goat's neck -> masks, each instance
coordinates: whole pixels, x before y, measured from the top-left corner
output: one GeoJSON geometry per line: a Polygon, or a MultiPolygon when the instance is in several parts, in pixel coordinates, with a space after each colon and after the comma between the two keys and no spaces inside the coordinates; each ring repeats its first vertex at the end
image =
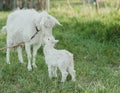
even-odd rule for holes
{"type": "Polygon", "coordinates": [[[52,50],[52,52],[56,49],[54,47],[49,45],[45,45],[44,48],[44,53],[51,53],[52,50]]]}

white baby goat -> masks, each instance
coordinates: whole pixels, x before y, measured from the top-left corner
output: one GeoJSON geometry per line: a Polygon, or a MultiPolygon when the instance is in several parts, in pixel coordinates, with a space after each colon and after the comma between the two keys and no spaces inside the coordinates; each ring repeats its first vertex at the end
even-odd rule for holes
{"type": "MultiPolygon", "coordinates": [[[[7,50],[6,55],[7,63],[10,64],[10,52],[11,48],[10,47],[20,44],[21,42],[25,43],[25,47],[28,59],[28,65],[27,67],[29,71],[32,70],[31,61],[32,57],[33,58],[32,62],[33,67],[36,67],[35,60],[36,54],[37,56],[37,51],[40,47],[43,42],[44,38],[44,37],[51,36],[52,36],[52,29],[56,23],[57,24],[60,25],[60,24],[57,19],[56,19],[52,16],[48,14],[48,13],[44,11],[40,13],[32,9],[29,10],[18,10],[12,13],[8,16],[7,23],[5,27],[3,27],[3,29],[4,31],[6,27],[7,35],[7,50]],[[31,45],[33,45],[33,55],[31,55],[31,45]]],[[[22,50],[20,46],[18,46],[17,49],[18,53],[18,57],[21,63],[23,63],[22,50]]]]}
{"type": "Polygon", "coordinates": [[[52,38],[50,37],[46,37],[45,40],[45,45],[43,51],[44,49],[44,54],[46,63],[48,67],[49,76],[50,78],[55,77],[57,77],[57,72],[56,72],[57,70],[57,66],[61,72],[62,76],[61,82],[64,82],[65,81],[68,74],[69,71],[69,73],[72,77],[72,80],[75,81],[75,73],[73,59],[73,54],[69,52],[66,50],[58,50],[54,48],[54,46],[58,41],[59,40],[55,40],[53,36],[52,38]]]}

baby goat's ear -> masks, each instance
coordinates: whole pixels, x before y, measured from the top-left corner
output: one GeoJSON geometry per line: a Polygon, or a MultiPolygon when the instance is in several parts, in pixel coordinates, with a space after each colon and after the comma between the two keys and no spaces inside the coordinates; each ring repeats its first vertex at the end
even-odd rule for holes
{"type": "Polygon", "coordinates": [[[59,41],[60,40],[55,40],[55,43],[58,43],[59,41]]]}
{"type": "Polygon", "coordinates": [[[56,19],[55,18],[55,23],[60,26],[62,26],[62,24],[60,24],[60,22],[56,19]]]}

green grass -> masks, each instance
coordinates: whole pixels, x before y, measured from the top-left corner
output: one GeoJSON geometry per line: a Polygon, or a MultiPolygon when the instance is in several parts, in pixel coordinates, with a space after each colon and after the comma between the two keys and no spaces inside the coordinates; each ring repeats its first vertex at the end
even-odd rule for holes
{"type": "MultiPolygon", "coordinates": [[[[10,65],[6,64],[5,51],[0,51],[0,93],[120,93],[120,37],[120,20],[119,16],[120,16],[119,12],[113,11],[109,13],[102,12],[102,13],[98,15],[93,11],[89,12],[91,13],[84,12],[84,14],[82,10],[74,11],[76,13],[72,15],[69,15],[69,12],[65,12],[65,10],[61,11],[60,11],[58,7],[58,10],[54,10],[54,9],[50,11],[50,14],[54,15],[60,21],[63,26],[62,27],[56,26],[53,30],[53,34],[55,38],[59,40],[59,42],[56,46],[57,49],[66,49],[73,53],[74,55],[74,61],[76,73],[76,82],[72,82],[70,76],[68,76],[67,80],[64,84],[60,82],[61,76],[60,72],[58,70],[58,78],[56,79],[50,80],[48,76],[47,66],[45,63],[44,56],[42,50],[42,48],[38,50],[37,61],[36,59],[38,68],[30,72],[27,69],[27,59],[25,51],[23,51],[24,58],[25,64],[20,64],[17,57],[17,53],[16,51],[12,51],[11,56],[11,63],[10,65]]],[[[6,20],[6,18],[9,13],[10,12],[0,12],[0,30],[4,24],[5,26],[6,20]]],[[[6,34],[4,33],[0,33],[0,47],[4,47],[6,44],[6,34]]]]}

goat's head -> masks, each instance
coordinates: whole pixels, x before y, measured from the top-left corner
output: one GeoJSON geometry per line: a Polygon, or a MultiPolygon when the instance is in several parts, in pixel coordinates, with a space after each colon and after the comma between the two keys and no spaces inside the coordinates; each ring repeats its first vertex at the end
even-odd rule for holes
{"type": "Polygon", "coordinates": [[[55,25],[56,24],[61,25],[57,19],[47,13],[48,12],[42,11],[44,12],[41,12],[39,16],[35,19],[35,23],[38,29],[44,31],[44,32],[47,31],[51,31],[52,29],[55,25]]]}

